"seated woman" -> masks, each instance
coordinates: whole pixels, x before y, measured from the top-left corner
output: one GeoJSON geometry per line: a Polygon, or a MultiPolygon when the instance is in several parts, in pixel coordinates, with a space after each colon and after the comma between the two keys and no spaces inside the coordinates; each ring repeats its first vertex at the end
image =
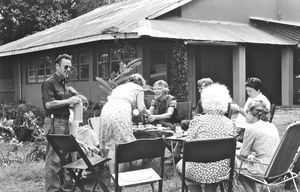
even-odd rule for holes
{"type": "MultiPolygon", "coordinates": [[[[278,144],[279,144],[280,140],[279,136],[278,131],[274,124],[268,122],[267,119],[268,110],[265,103],[261,101],[253,101],[250,102],[246,111],[246,120],[250,125],[245,131],[243,144],[239,155],[237,152],[237,163],[240,168],[240,158],[247,158],[255,161],[260,163],[269,164],[278,144]]],[[[240,169],[241,173],[260,175],[265,173],[267,166],[261,164],[250,162],[245,161],[240,169]]],[[[249,180],[241,175],[239,179],[247,192],[256,192],[256,186],[255,182],[249,180]]]]}
{"type": "Polygon", "coordinates": [[[176,121],[176,110],[177,102],[174,96],[173,96],[167,93],[169,92],[169,87],[167,83],[163,80],[159,80],[154,83],[153,88],[155,95],[151,103],[149,110],[150,115],[148,117],[148,122],[152,123],[152,124],[168,122],[171,123],[175,123],[176,121]]]}
{"type": "Polygon", "coordinates": [[[270,110],[270,102],[267,98],[266,96],[265,96],[261,93],[262,83],[260,79],[255,77],[252,77],[248,79],[245,86],[246,86],[246,92],[248,96],[248,98],[243,108],[240,107],[236,104],[231,104],[231,107],[233,111],[235,111],[239,113],[235,121],[237,127],[247,128],[248,126],[248,124],[245,118],[246,115],[246,111],[251,101],[255,100],[256,101],[260,101],[264,102],[265,106],[268,111],[270,110]]]}
{"type": "MultiPolygon", "coordinates": [[[[227,111],[228,103],[232,101],[228,91],[227,86],[215,83],[202,90],[201,96],[201,100],[204,114],[199,116],[195,116],[189,125],[189,128],[187,132],[187,141],[207,139],[224,138],[233,137],[235,132],[234,126],[233,122],[223,114],[227,111]]],[[[206,163],[186,162],[186,178],[198,182],[205,183],[205,192],[215,192],[218,186],[216,183],[223,179],[228,177],[230,168],[229,159],[224,160],[210,163],[206,163]]],[[[201,186],[191,186],[189,191],[201,191],[201,186]]],[[[178,172],[182,172],[182,163],[180,160],[177,165],[178,172]]]]}

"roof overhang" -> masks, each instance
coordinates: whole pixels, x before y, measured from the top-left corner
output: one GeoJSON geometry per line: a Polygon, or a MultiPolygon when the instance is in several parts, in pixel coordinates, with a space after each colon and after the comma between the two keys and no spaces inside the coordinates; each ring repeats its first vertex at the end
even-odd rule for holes
{"type": "Polygon", "coordinates": [[[300,22],[277,20],[265,18],[257,17],[250,17],[250,20],[252,24],[256,26],[256,27],[269,33],[275,36],[278,36],[283,38],[287,38],[296,42],[298,48],[299,46],[300,48],[300,22]]]}
{"type": "Polygon", "coordinates": [[[144,19],[139,22],[139,27],[137,31],[139,36],[147,36],[155,38],[159,38],[176,39],[184,40],[189,43],[195,44],[195,40],[199,43],[208,44],[206,43],[215,44],[232,45],[250,43],[256,44],[260,44],[281,45],[292,46],[298,44],[295,41],[275,36],[264,31],[256,28],[252,26],[245,24],[227,22],[213,21],[189,20],[185,19],[173,18],[172,19],[156,20],[150,20],[144,19]]]}
{"type": "Polygon", "coordinates": [[[73,39],[65,41],[53,42],[49,44],[46,44],[29,47],[16,49],[11,51],[8,51],[0,52],[0,57],[8,56],[11,55],[15,55],[40,51],[47,50],[60,47],[64,47],[69,46],[81,44],[93,42],[103,40],[123,39],[131,39],[138,38],[138,34],[136,33],[118,33],[116,34],[104,34],[87,37],[75,39],[73,39]]]}

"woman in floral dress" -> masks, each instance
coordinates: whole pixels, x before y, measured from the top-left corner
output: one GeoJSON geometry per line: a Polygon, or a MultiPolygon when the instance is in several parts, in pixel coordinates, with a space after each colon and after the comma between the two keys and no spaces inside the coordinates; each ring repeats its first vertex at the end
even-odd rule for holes
{"type": "MultiPolygon", "coordinates": [[[[201,100],[203,109],[205,114],[197,116],[190,122],[189,127],[187,134],[187,141],[207,139],[224,138],[233,137],[235,132],[233,122],[223,114],[227,111],[228,103],[232,101],[228,91],[227,86],[215,83],[203,89],[201,93],[201,100]]],[[[186,162],[186,178],[201,183],[205,183],[205,192],[215,192],[218,185],[214,183],[229,177],[229,169],[230,171],[229,159],[219,161],[210,163],[206,163],[186,162]]],[[[201,186],[189,187],[190,191],[201,191],[201,186]]],[[[182,172],[182,160],[177,163],[177,168],[179,172],[182,172]]]]}
{"type": "Polygon", "coordinates": [[[137,108],[141,113],[147,113],[146,108],[144,104],[144,90],[142,86],[146,85],[145,84],[145,80],[140,74],[134,74],[130,76],[128,83],[120,85],[113,89],[111,94],[108,98],[107,102],[102,109],[100,117],[99,137],[100,141],[100,148],[103,151],[108,150],[108,157],[112,158],[112,161],[110,161],[110,168],[112,172],[113,170],[114,161],[115,145],[117,143],[125,143],[133,141],[137,138],[133,135],[132,122],[132,113],[133,109],[137,108]]]}

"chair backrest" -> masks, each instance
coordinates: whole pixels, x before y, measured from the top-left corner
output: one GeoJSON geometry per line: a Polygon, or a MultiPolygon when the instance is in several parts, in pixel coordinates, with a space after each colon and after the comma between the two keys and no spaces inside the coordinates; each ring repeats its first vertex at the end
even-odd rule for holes
{"type": "Polygon", "coordinates": [[[177,118],[180,120],[187,119],[191,119],[192,107],[190,106],[192,106],[191,102],[177,102],[177,118]]]}
{"type": "Polygon", "coordinates": [[[87,165],[88,167],[88,169],[93,169],[92,165],[76,140],[73,136],[74,135],[65,135],[53,134],[49,134],[46,136],[48,141],[60,158],[63,166],[64,165],[68,163],[68,162],[66,154],[69,153],[74,152],[78,152],[81,157],[87,165]]]}
{"type": "Polygon", "coordinates": [[[219,161],[224,159],[233,158],[234,158],[235,154],[236,146],[236,140],[233,136],[232,138],[224,138],[212,139],[202,140],[188,141],[184,142],[183,153],[183,161],[190,162],[198,162],[205,163],[219,161]]]}
{"type": "Polygon", "coordinates": [[[119,163],[131,162],[132,161],[142,159],[149,159],[156,158],[160,157],[160,177],[163,178],[164,168],[164,160],[165,144],[163,138],[159,138],[157,139],[141,139],[133,141],[128,143],[122,144],[116,144],[115,157],[115,181],[116,185],[118,183],[119,163]]]}
{"type": "Polygon", "coordinates": [[[98,137],[99,137],[100,123],[100,117],[92,117],[88,119],[88,123],[90,126],[95,132],[98,137]]]}
{"type": "Polygon", "coordinates": [[[119,144],[116,145],[116,154],[115,159],[116,157],[116,162],[121,163],[128,162],[140,159],[153,158],[160,157],[164,155],[164,151],[165,147],[164,142],[162,138],[157,138],[159,139],[141,139],[130,142],[129,143],[119,144]]]}
{"type": "MultiPolygon", "coordinates": [[[[182,169],[182,191],[184,191],[185,181],[185,168],[186,162],[194,162],[205,163],[214,162],[226,159],[230,159],[230,171],[229,180],[233,181],[234,166],[236,147],[236,138],[232,137],[230,138],[223,138],[203,140],[188,141],[184,142],[183,152],[182,169]]],[[[230,181],[230,187],[232,187],[232,183],[230,181]]]]}
{"type": "Polygon", "coordinates": [[[300,122],[298,122],[288,126],[287,130],[285,132],[284,136],[283,136],[279,145],[276,150],[274,155],[267,170],[266,169],[265,177],[270,179],[278,177],[284,175],[290,171],[292,170],[294,164],[297,160],[297,156],[299,156],[300,136],[300,122]]]}
{"type": "Polygon", "coordinates": [[[228,103],[228,106],[227,111],[225,115],[227,117],[228,117],[230,120],[233,112],[231,107],[231,103],[228,103]]]}
{"type": "Polygon", "coordinates": [[[276,108],[276,105],[274,104],[272,104],[270,108],[269,118],[269,122],[272,122],[275,112],[276,108]]]}

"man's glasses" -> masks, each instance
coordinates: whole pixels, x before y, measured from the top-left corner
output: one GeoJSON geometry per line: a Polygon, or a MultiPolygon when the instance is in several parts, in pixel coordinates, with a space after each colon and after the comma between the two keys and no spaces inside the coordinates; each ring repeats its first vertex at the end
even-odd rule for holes
{"type": "Polygon", "coordinates": [[[64,70],[66,70],[70,69],[71,71],[72,67],[68,65],[65,65],[64,68],[64,70]]]}

